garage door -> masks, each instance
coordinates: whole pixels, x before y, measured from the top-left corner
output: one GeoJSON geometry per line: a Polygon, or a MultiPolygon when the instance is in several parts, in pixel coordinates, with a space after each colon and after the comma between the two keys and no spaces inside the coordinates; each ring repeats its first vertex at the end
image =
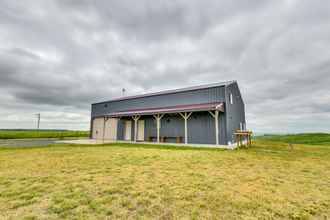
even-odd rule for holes
{"type": "Polygon", "coordinates": [[[139,120],[138,123],[138,132],[137,136],[138,134],[137,140],[140,141],[144,141],[144,131],[145,127],[144,124],[145,126],[144,120],[139,120]]]}
{"type": "Polygon", "coordinates": [[[117,140],[117,129],[118,119],[112,118],[110,118],[106,120],[105,126],[105,130],[104,139],[109,140],[117,140]]]}
{"type": "Polygon", "coordinates": [[[131,138],[132,122],[130,121],[125,121],[125,126],[124,135],[124,139],[130,141],[131,139],[131,138]]]}
{"type": "Polygon", "coordinates": [[[93,121],[93,125],[92,130],[93,128],[92,137],[94,139],[102,139],[103,137],[103,133],[104,119],[102,118],[95,118],[93,121]]]}

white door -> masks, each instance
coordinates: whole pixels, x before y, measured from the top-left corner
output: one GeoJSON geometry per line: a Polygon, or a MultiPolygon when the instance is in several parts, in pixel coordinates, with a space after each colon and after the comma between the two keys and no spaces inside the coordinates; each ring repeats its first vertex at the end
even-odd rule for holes
{"type": "Polygon", "coordinates": [[[129,140],[130,142],[131,138],[131,127],[132,125],[131,121],[125,121],[125,127],[124,136],[125,134],[124,138],[125,140],[129,140]]]}
{"type": "Polygon", "coordinates": [[[144,141],[144,126],[145,128],[144,124],[145,126],[144,120],[139,120],[138,123],[138,135],[137,140],[140,141],[144,141]]]}
{"type": "Polygon", "coordinates": [[[105,131],[104,138],[106,140],[116,140],[117,138],[117,127],[118,119],[114,118],[110,118],[106,120],[105,126],[105,130],[104,133],[105,131]]]}
{"type": "Polygon", "coordinates": [[[104,119],[102,118],[96,118],[93,120],[93,124],[92,129],[93,129],[92,134],[92,138],[95,139],[102,139],[103,137],[103,133],[104,119]]]}

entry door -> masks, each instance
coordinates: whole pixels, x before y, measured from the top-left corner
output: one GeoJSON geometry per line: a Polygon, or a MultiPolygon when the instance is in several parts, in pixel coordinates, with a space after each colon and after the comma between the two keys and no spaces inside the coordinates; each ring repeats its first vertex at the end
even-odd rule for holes
{"type": "Polygon", "coordinates": [[[132,122],[130,121],[125,121],[125,130],[124,132],[125,136],[125,140],[131,140],[131,134],[132,122]]]}
{"type": "Polygon", "coordinates": [[[145,126],[144,120],[139,120],[138,123],[138,135],[137,140],[140,141],[144,141],[144,126],[145,128],[144,124],[145,126]]]}
{"type": "Polygon", "coordinates": [[[116,140],[117,138],[117,127],[118,119],[114,118],[111,118],[107,119],[107,120],[105,124],[105,131],[104,138],[107,140],[116,140]]]}
{"type": "Polygon", "coordinates": [[[92,130],[93,128],[92,137],[94,139],[102,139],[103,137],[103,133],[104,119],[102,118],[95,118],[93,121],[93,125],[92,130]]]}

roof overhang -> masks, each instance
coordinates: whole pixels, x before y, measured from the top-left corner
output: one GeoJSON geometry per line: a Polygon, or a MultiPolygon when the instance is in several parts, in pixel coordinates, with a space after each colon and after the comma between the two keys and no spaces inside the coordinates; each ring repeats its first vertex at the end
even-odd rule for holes
{"type": "Polygon", "coordinates": [[[222,102],[217,102],[213,103],[194,104],[184,105],[180,105],[163,107],[155,108],[134,109],[133,109],[122,111],[114,112],[106,115],[106,116],[115,117],[133,116],[136,115],[148,115],[161,114],[172,113],[187,112],[191,112],[208,111],[217,110],[221,112],[224,112],[224,103],[222,102]]]}

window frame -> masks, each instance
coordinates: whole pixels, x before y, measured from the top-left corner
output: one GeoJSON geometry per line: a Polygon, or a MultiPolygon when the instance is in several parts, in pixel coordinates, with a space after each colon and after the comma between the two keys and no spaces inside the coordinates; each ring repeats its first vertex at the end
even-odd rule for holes
{"type": "Polygon", "coordinates": [[[230,104],[231,104],[235,103],[233,101],[233,95],[234,94],[230,93],[229,98],[230,104]]]}

